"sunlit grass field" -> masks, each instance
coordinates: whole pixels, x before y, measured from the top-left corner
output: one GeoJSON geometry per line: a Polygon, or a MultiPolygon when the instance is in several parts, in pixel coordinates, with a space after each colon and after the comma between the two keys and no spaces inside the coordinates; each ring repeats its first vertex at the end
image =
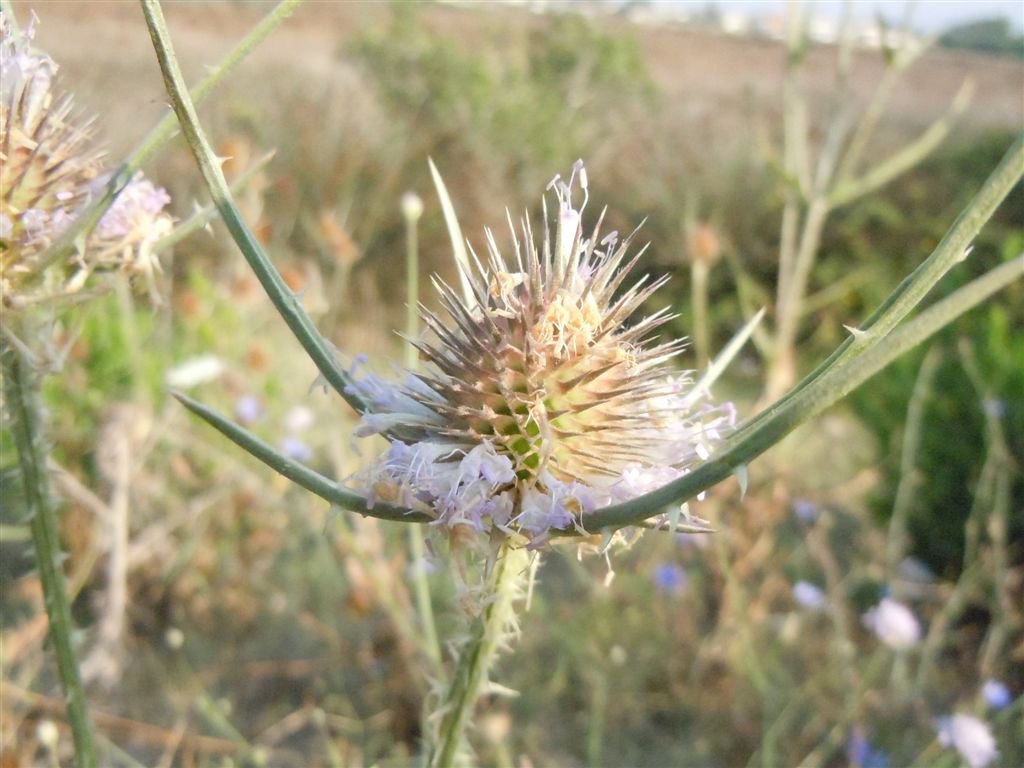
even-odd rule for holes
{"type": "MultiPolygon", "coordinates": [[[[546,550],[516,649],[502,658],[493,678],[509,690],[484,697],[471,737],[481,766],[957,766],[964,760],[938,740],[937,721],[960,712],[988,722],[1006,767],[1024,764],[1024,286],[1018,281],[750,465],[748,488],[728,479],[690,507],[717,530],[706,536],[651,531],[607,559],[571,542],[546,550]],[[910,607],[921,638],[896,649],[866,616],[885,597],[910,607]],[[1008,703],[985,695],[990,680],[1007,686],[1008,703]]],[[[334,478],[348,479],[384,445],[352,434],[357,420],[344,403],[315,385],[317,373],[274,311],[224,230],[216,221],[164,255],[156,308],[142,286],[127,284],[57,319],[67,362],[44,390],[80,653],[104,764],[112,766],[415,766],[427,670],[411,578],[426,567],[441,637],[456,632],[453,587],[442,558],[413,559],[405,528],[332,508],[241,453],[167,394],[172,385],[243,423],[264,440],[334,478]],[[126,579],[111,579],[113,559],[128,563],[126,579]]],[[[469,241],[482,248],[486,225],[504,238],[506,209],[539,215],[544,185],[580,157],[587,162],[593,211],[608,205],[607,228],[629,233],[644,218],[642,272],[673,275],[649,308],[674,307],[665,335],[692,335],[691,224],[698,221],[721,255],[708,274],[710,349],[724,345],[754,307],[771,306],[785,188],[780,151],[785,48],[776,42],[514,9],[310,2],[268,40],[199,112],[230,179],[257,168],[237,196],[243,213],[322,332],[350,361],[359,353],[384,375],[403,360],[405,230],[399,200],[409,190],[425,200],[418,241],[424,270],[454,281],[448,238],[426,162],[430,156],[442,172],[469,241]]],[[[798,339],[799,370],[810,371],[933,248],[1024,125],[1022,61],[936,51],[917,61],[897,87],[865,157],[879,161],[942,117],[966,77],[975,96],[938,149],[891,183],[832,214],[825,227],[798,339]]],[[[70,736],[45,640],[47,624],[8,441],[2,465],[0,766],[72,764],[70,736]]],[[[166,99],[141,16],[134,4],[38,3],[38,41],[62,66],[61,79],[117,160],[165,113],[166,99]]],[[[187,76],[201,76],[270,6],[240,2],[167,5],[168,20],[187,76]]],[[[1024,193],[1019,185],[980,236],[970,259],[938,285],[942,295],[1024,248],[1024,193]]],[[[209,201],[184,142],[175,141],[145,171],[169,192],[179,221],[209,201]]],[[[767,376],[762,347],[747,346],[714,391],[746,417],[756,410],[767,376]]],[[[834,50],[815,46],[806,65],[811,145],[821,147],[834,76],[834,50]]],[[[885,67],[882,52],[859,51],[853,62],[851,112],[862,110],[885,67]]],[[[678,360],[682,368],[698,367],[692,348],[678,360]]],[[[426,279],[423,303],[437,303],[426,279]]]]}

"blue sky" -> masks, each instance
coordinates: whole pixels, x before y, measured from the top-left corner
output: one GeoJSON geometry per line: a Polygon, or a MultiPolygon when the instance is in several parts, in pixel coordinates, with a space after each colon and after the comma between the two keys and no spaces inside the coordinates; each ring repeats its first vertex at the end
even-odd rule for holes
{"type": "MultiPolygon", "coordinates": [[[[1018,30],[1024,29],[1024,0],[916,0],[913,12],[913,26],[920,31],[932,32],[972,20],[1001,16],[1009,18],[1018,30]]],[[[854,14],[860,17],[872,17],[878,12],[891,21],[897,21],[903,18],[906,6],[904,0],[854,0],[854,14]]],[[[737,9],[757,14],[775,14],[785,12],[786,0],[714,0],[714,4],[723,10],[737,9]]],[[[808,0],[809,5],[818,13],[838,18],[843,4],[838,0],[808,0]]],[[[708,0],[671,0],[678,3],[702,8],[708,5],[708,0]]]]}

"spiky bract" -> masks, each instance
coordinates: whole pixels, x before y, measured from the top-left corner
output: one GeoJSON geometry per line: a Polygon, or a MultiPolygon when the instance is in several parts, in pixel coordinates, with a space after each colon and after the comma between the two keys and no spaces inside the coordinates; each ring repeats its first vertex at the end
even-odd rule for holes
{"type": "Polygon", "coordinates": [[[579,224],[587,193],[586,171],[578,163],[568,182],[552,181],[559,205],[553,239],[547,223],[538,248],[528,220],[523,220],[518,237],[511,224],[513,257],[505,258],[488,230],[486,259],[461,268],[466,296],[435,278],[447,321],[422,307],[431,339],[413,340],[428,366],[395,388],[369,376],[357,385],[374,405],[374,412],[363,417],[363,433],[380,432],[393,441],[392,448],[366,476],[371,490],[383,498],[426,506],[444,523],[524,532],[534,539],[553,527],[585,526],[585,515],[593,506],[638,495],[680,475],[716,439],[722,416],[693,415],[685,395],[688,380],[667,367],[684,342],[649,343],[650,334],[670,317],[664,310],[629,325],[633,313],[665,281],[642,278],[622,288],[641,255],[627,256],[633,235],[620,240],[615,231],[601,239],[599,221],[588,237],[579,224]],[[571,200],[575,191],[584,197],[578,211],[571,200]]]}

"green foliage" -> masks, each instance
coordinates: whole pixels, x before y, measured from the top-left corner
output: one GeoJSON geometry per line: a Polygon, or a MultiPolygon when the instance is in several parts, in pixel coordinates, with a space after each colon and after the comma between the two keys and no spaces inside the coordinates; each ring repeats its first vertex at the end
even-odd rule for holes
{"type": "Polygon", "coordinates": [[[1024,36],[1016,33],[1009,18],[1003,17],[976,21],[951,28],[939,38],[940,45],[949,48],[970,50],[1024,58],[1024,36]]]}
{"type": "Polygon", "coordinates": [[[349,49],[393,113],[407,121],[443,168],[449,158],[454,168],[469,162],[514,172],[523,166],[562,167],[568,158],[579,155],[594,118],[604,110],[622,110],[654,95],[636,42],[630,35],[608,33],[576,15],[551,16],[549,22],[529,34],[520,57],[499,54],[503,47],[502,32],[493,31],[485,43],[469,50],[450,37],[432,32],[421,23],[417,10],[411,3],[394,6],[392,22],[383,32],[363,35],[349,49]],[[447,155],[458,145],[458,157],[447,155]]]}

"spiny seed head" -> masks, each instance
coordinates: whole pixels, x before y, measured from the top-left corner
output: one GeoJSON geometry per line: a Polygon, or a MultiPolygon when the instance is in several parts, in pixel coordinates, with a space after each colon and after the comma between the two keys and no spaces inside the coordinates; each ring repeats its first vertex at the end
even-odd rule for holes
{"type": "Polygon", "coordinates": [[[161,211],[169,200],[165,192],[137,177],[131,181],[76,257],[47,271],[39,260],[41,253],[56,240],[101,189],[106,180],[101,163],[102,154],[93,144],[89,122],[80,120],[73,113],[71,99],[56,92],[57,63],[32,46],[35,20],[22,32],[15,29],[11,19],[0,13],[0,159],[4,163],[0,181],[0,285],[5,306],[16,306],[23,301],[79,290],[92,270],[103,266],[148,272],[153,265],[151,247],[158,238],[171,230],[171,219],[161,211]]]}
{"type": "Polygon", "coordinates": [[[673,374],[666,363],[683,349],[683,342],[649,343],[648,336],[671,316],[661,312],[627,325],[635,310],[665,281],[642,278],[622,288],[639,255],[627,256],[633,235],[620,240],[616,232],[601,238],[599,221],[588,237],[580,225],[587,198],[586,172],[578,161],[568,181],[556,177],[549,186],[558,201],[554,230],[546,224],[539,248],[527,219],[512,233],[512,256],[506,259],[488,230],[486,261],[473,254],[473,269],[463,268],[470,294],[462,296],[438,278],[434,280],[447,319],[421,307],[430,337],[413,341],[427,365],[394,388],[371,376],[355,385],[372,404],[373,412],[363,417],[362,433],[379,432],[392,440],[392,449],[369,474],[371,490],[385,499],[424,504],[443,522],[543,534],[550,528],[585,523],[585,513],[596,505],[637,495],[680,475],[716,436],[713,428],[721,419],[694,417],[683,403],[687,378],[673,374]]]}

